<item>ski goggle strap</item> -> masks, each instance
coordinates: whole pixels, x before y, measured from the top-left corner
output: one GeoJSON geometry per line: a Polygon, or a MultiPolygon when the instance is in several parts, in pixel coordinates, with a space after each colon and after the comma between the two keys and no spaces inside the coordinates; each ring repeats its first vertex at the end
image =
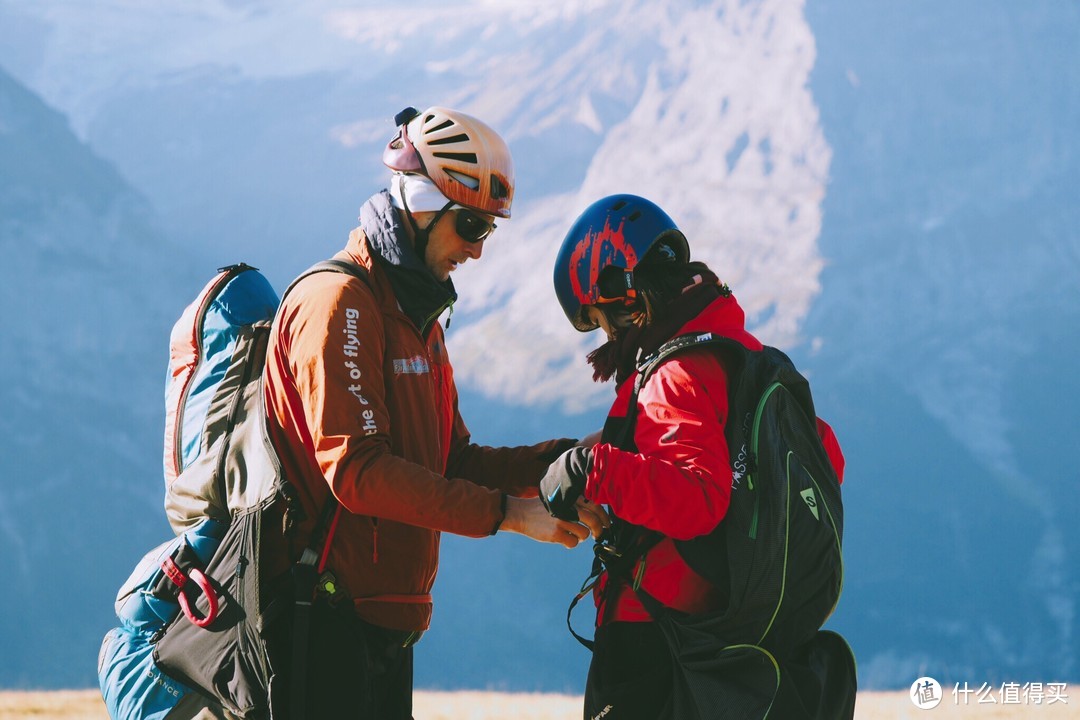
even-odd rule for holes
{"type": "Polygon", "coordinates": [[[593,291],[593,299],[595,304],[603,304],[621,301],[628,305],[637,299],[637,294],[633,271],[609,264],[599,273],[593,291]]]}

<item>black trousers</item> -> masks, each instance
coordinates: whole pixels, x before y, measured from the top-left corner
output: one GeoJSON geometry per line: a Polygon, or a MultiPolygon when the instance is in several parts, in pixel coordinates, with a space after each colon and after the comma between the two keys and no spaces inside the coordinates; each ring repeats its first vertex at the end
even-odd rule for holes
{"type": "Polygon", "coordinates": [[[663,635],[655,623],[613,622],[598,628],[595,635],[595,643],[585,691],[584,720],[655,720],[665,716],[670,703],[673,685],[673,669],[670,651],[663,635]]]}
{"type": "MultiPolygon", "coordinates": [[[[412,720],[413,654],[409,633],[377,627],[358,618],[348,605],[332,607],[320,600],[312,606],[306,664],[305,720],[341,719],[372,720],[412,720]]],[[[272,656],[277,658],[272,692],[274,718],[293,720],[292,701],[295,684],[292,675],[292,617],[285,617],[275,630],[272,656]]]]}

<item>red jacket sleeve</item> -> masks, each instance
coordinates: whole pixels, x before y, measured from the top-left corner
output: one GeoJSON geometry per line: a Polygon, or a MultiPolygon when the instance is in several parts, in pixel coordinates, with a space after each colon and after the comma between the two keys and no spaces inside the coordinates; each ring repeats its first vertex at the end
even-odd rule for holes
{"type": "Polygon", "coordinates": [[[836,472],[839,483],[843,484],[843,480],[845,465],[845,459],[840,446],[833,430],[830,425],[818,417],[816,420],[818,432],[830,461],[836,472]]]}
{"type": "MultiPolygon", "coordinates": [[[[676,539],[688,539],[708,533],[723,519],[729,506],[732,479],[724,428],[728,409],[726,374],[714,352],[689,352],[662,364],[639,394],[635,436],[638,453],[630,453],[604,443],[594,447],[594,463],[584,492],[591,501],[610,505],[615,514],[629,522],[647,527],[676,539]]],[[[628,395],[630,378],[620,389],[620,395],[628,395]]]]}

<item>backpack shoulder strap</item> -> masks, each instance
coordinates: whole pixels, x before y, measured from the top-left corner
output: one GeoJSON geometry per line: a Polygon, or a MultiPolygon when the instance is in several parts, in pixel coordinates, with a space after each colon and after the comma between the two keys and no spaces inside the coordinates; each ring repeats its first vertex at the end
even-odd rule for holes
{"type": "Polygon", "coordinates": [[[331,258],[317,263],[303,272],[293,280],[282,295],[282,301],[301,281],[310,276],[323,272],[335,272],[352,276],[367,284],[370,282],[368,269],[356,263],[331,258]]]}
{"type": "MultiPolygon", "coordinates": [[[[320,555],[316,548],[323,532],[328,531],[322,549],[323,555],[330,544],[333,536],[334,520],[339,509],[336,498],[331,494],[326,503],[313,531],[309,547],[304,550],[300,564],[313,570],[320,555]]],[[[348,275],[358,279],[365,283],[369,283],[369,274],[367,269],[355,263],[336,259],[328,259],[315,264],[295,278],[282,295],[282,301],[305,278],[323,272],[334,272],[348,275]]]]}
{"type": "Polygon", "coordinates": [[[740,355],[750,351],[737,341],[711,332],[691,333],[677,336],[666,342],[654,353],[638,362],[638,376],[635,387],[634,399],[650,376],[658,369],[661,364],[672,356],[683,351],[704,346],[712,346],[727,350],[733,354],[740,355]]]}
{"type": "Polygon", "coordinates": [[[662,345],[653,353],[639,360],[637,364],[638,374],[628,403],[627,416],[612,424],[610,428],[605,428],[604,441],[622,449],[636,451],[633,441],[633,435],[636,424],[637,399],[646,382],[664,362],[674,355],[697,347],[712,346],[718,348],[734,361],[729,365],[732,373],[737,372],[745,363],[745,354],[751,352],[735,340],[710,332],[684,334],[673,338],[662,345]]]}
{"type": "MultiPolygon", "coordinates": [[[[307,681],[307,667],[311,606],[320,565],[325,557],[332,542],[337,518],[342,508],[332,493],[323,507],[308,544],[292,568],[295,597],[294,603],[292,669],[293,675],[292,686],[291,717],[300,720],[308,716],[305,704],[307,681]]],[[[282,301],[305,278],[323,272],[336,272],[355,277],[368,285],[369,275],[367,269],[355,263],[336,259],[328,259],[315,264],[295,278],[282,295],[282,301]]]]}

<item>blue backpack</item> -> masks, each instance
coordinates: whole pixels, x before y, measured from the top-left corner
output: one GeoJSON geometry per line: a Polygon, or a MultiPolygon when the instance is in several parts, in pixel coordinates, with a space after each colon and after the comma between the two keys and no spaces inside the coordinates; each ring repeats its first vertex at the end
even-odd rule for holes
{"type": "MultiPolygon", "coordinates": [[[[100,688],[111,718],[155,720],[178,716],[190,717],[210,704],[206,697],[162,671],[153,658],[155,642],[166,626],[182,612],[179,598],[188,598],[185,593],[175,594],[162,585],[171,581],[161,565],[174,564],[177,557],[190,556],[195,568],[208,565],[221,541],[226,525],[216,520],[207,519],[195,528],[153,550],[143,558],[119,592],[116,603],[116,612],[121,624],[106,634],[98,660],[100,688]]],[[[199,570],[191,573],[206,578],[199,570]]]]}
{"type": "MultiPolygon", "coordinates": [[[[106,633],[99,656],[98,673],[102,696],[113,720],[157,720],[191,718],[205,708],[252,720],[270,716],[269,688],[275,672],[266,650],[265,628],[293,601],[303,606],[302,589],[294,596],[290,583],[280,581],[281,571],[261,568],[261,545],[289,531],[298,508],[266,431],[262,377],[270,328],[280,300],[269,283],[254,267],[241,264],[220,269],[176,322],[170,338],[170,364],[166,396],[165,454],[166,514],[177,536],[146,554],[119,591],[115,606],[120,625],[106,633]]],[[[299,276],[289,289],[309,275],[327,270],[366,279],[366,270],[354,264],[332,260],[318,264],[299,276]]],[[[312,565],[312,552],[307,552],[299,564],[312,565]]]]}

